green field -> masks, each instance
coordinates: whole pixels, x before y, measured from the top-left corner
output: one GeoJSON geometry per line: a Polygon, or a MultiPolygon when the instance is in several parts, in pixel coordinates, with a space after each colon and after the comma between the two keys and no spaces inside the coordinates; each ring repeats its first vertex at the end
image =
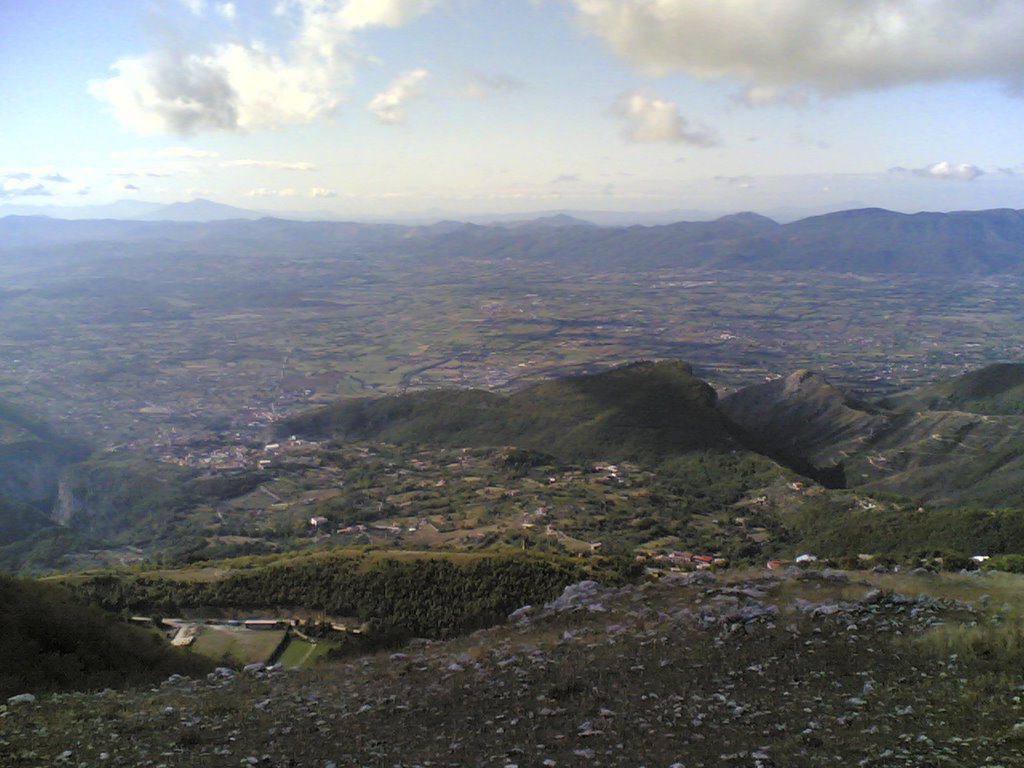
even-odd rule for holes
{"type": "Polygon", "coordinates": [[[214,659],[229,661],[238,664],[246,664],[256,662],[267,662],[285,637],[286,632],[282,630],[249,630],[239,627],[218,625],[203,627],[191,648],[195,652],[214,659]]]}

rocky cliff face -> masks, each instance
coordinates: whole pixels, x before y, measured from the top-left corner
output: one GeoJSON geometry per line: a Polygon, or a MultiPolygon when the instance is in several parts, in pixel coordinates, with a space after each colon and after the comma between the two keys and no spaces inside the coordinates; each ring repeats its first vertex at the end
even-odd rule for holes
{"type": "Polygon", "coordinates": [[[87,511],[76,495],[73,484],[66,479],[62,479],[58,482],[56,499],[52,507],[51,518],[60,525],[71,526],[87,515],[87,511]]]}

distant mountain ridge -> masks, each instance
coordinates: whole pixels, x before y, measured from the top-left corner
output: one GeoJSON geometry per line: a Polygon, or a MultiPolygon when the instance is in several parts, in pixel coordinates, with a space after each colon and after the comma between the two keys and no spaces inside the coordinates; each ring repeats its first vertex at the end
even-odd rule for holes
{"type": "Polygon", "coordinates": [[[218,252],[225,248],[287,248],[313,243],[336,250],[370,248],[381,255],[401,255],[438,261],[483,260],[525,261],[594,270],[706,269],[780,272],[784,271],[972,277],[1003,274],[1024,275],[1024,210],[1000,210],[905,214],[871,208],[821,215],[786,224],[752,213],[733,214],[711,221],[694,221],[652,226],[604,227],[563,215],[488,225],[453,222],[417,226],[327,221],[302,221],[262,216],[254,212],[199,200],[158,209],[133,220],[58,220],[41,217],[10,216],[0,219],[0,250],[72,243],[144,242],[172,249],[176,243],[188,243],[191,250],[218,252]]]}

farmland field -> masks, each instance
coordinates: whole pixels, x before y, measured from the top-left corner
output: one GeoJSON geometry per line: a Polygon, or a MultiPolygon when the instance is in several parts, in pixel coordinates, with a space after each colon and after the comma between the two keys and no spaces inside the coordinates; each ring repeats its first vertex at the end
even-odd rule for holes
{"type": "Polygon", "coordinates": [[[277,660],[284,668],[289,669],[296,667],[310,667],[320,658],[326,655],[335,645],[329,641],[321,640],[314,644],[294,636],[289,638],[288,644],[277,660]]]}

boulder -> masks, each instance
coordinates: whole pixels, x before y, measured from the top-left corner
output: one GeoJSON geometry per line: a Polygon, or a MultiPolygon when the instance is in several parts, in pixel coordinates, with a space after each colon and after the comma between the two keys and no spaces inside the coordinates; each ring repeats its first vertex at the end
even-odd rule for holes
{"type": "Polygon", "coordinates": [[[581,607],[584,603],[588,603],[594,598],[601,588],[598,582],[591,580],[585,580],[580,582],[566,586],[562,593],[559,597],[545,605],[545,609],[550,611],[559,612],[581,607]]]}

